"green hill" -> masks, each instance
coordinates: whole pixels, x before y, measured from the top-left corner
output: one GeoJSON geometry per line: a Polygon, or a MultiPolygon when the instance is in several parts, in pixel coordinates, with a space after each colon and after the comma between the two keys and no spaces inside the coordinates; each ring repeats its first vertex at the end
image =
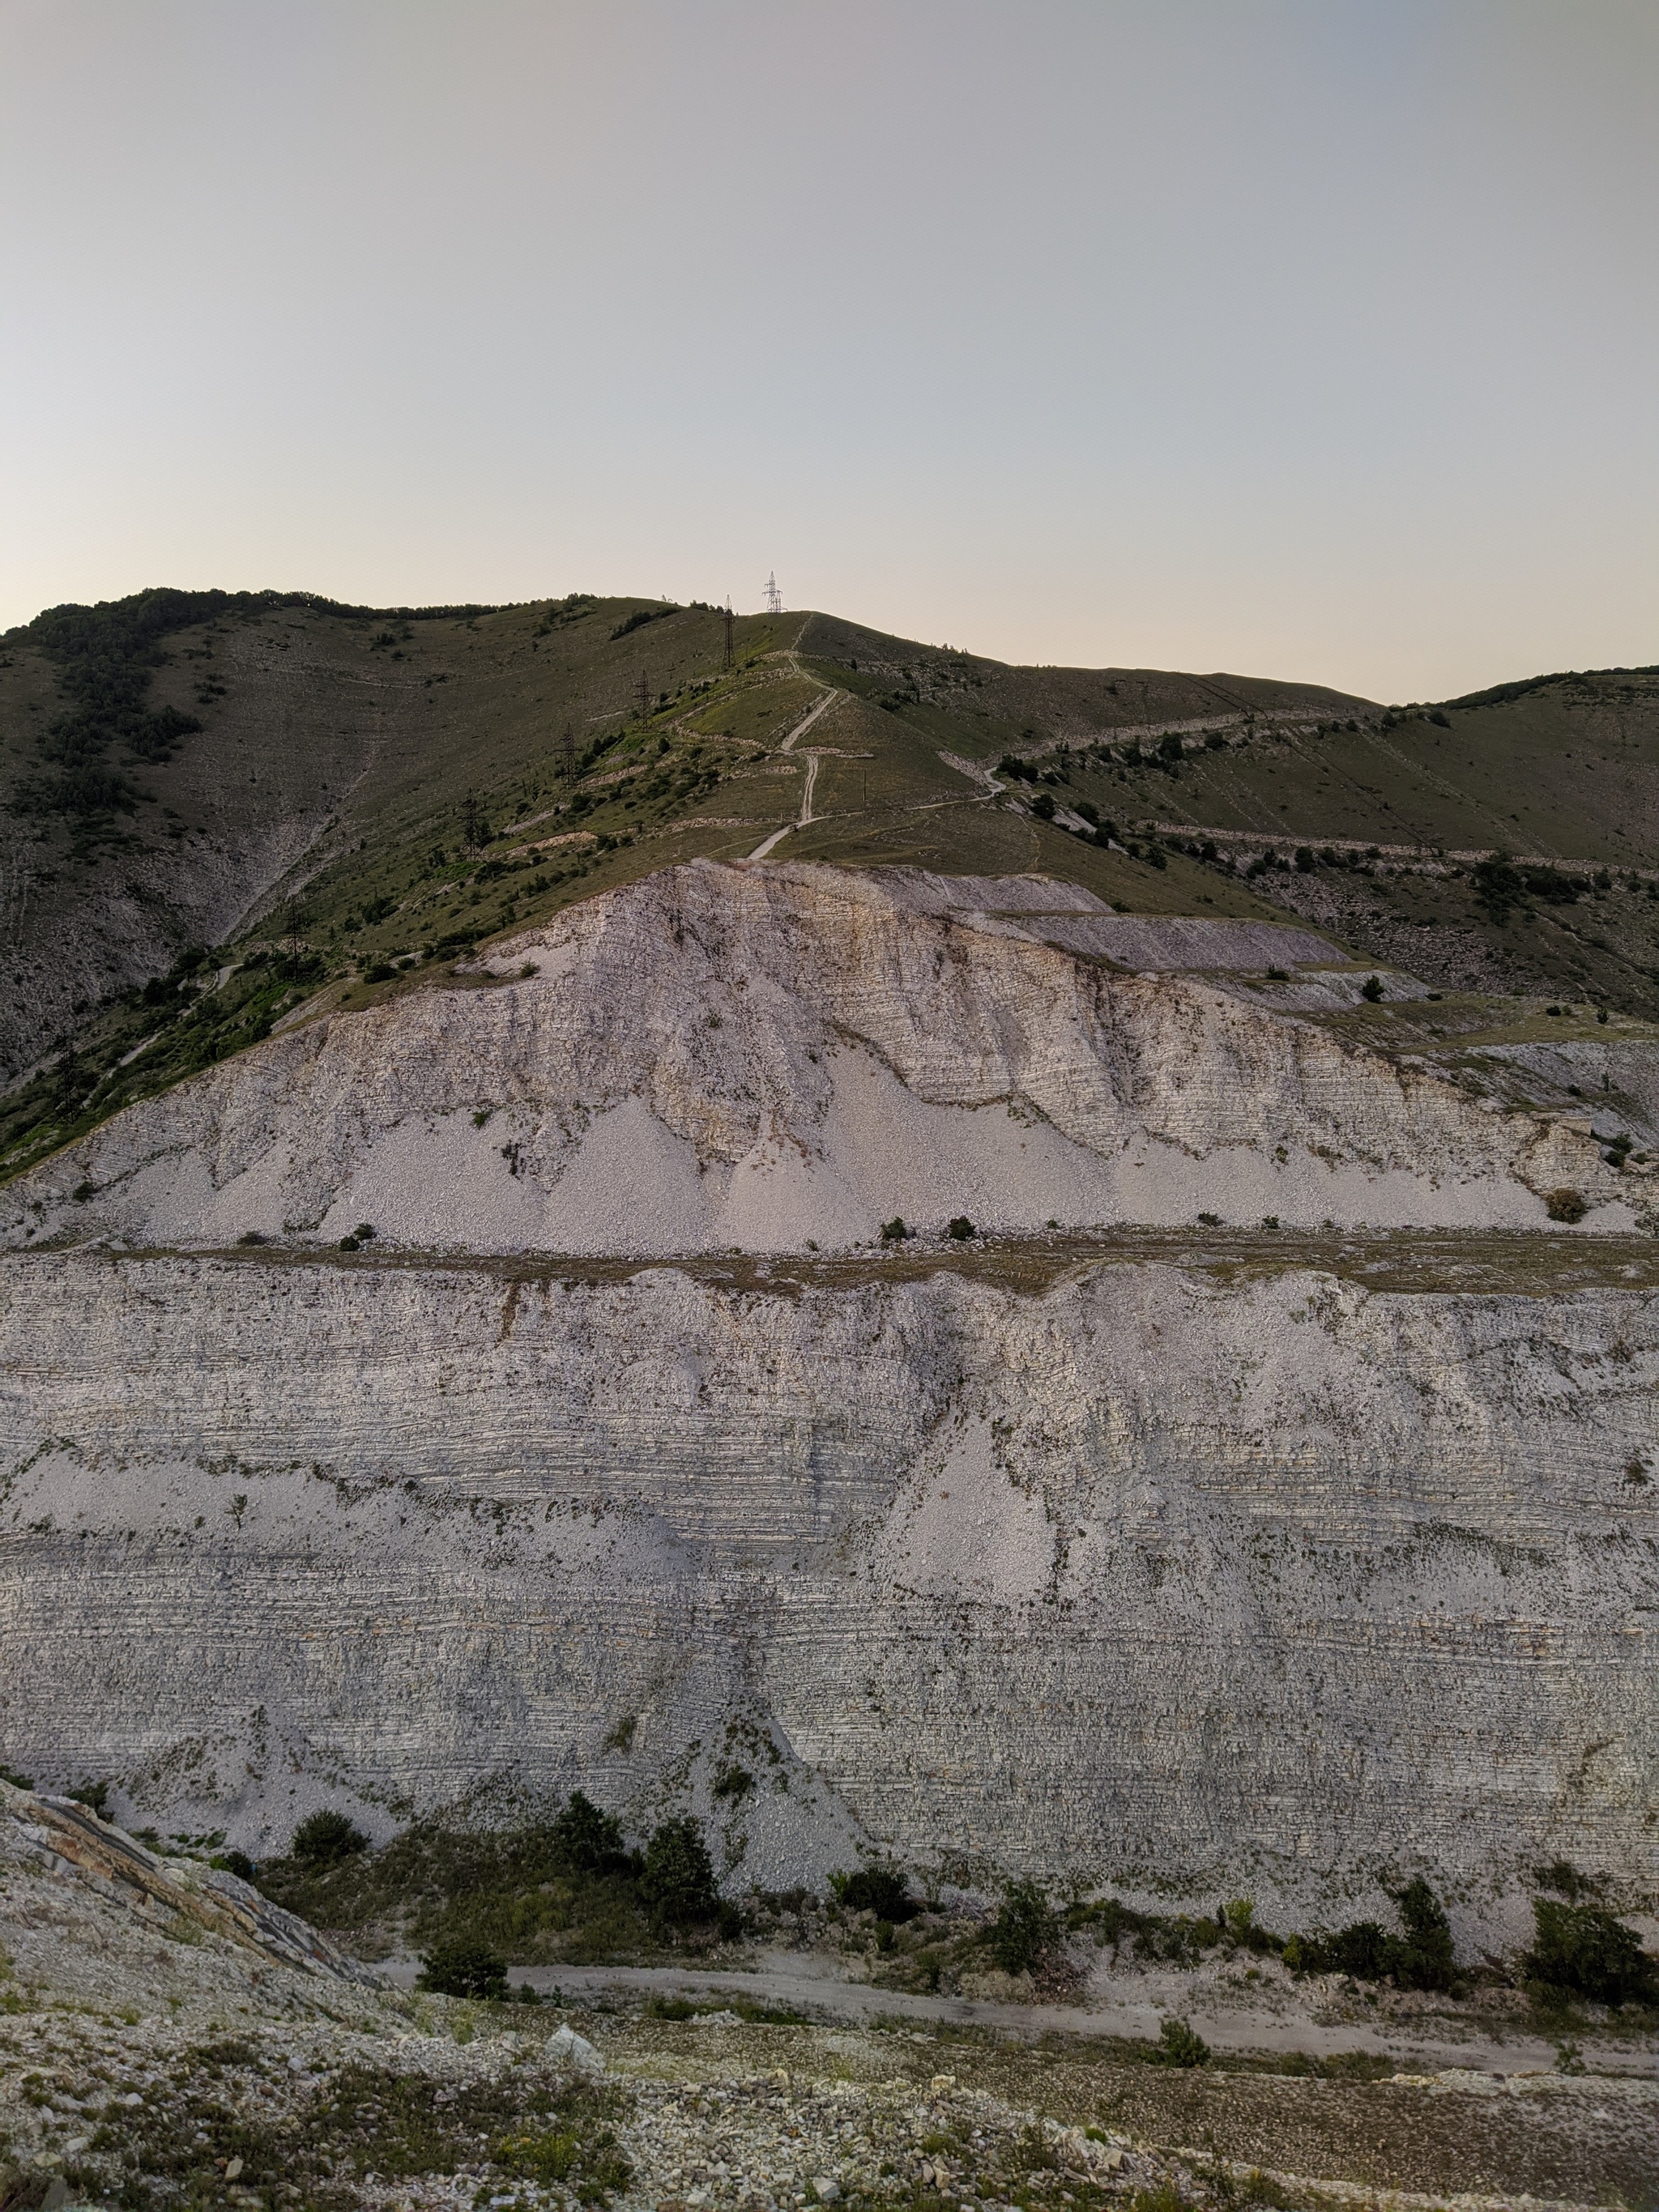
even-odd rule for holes
{"type": "Polygon", "coordinates": [[[1083,883],[1126,911],[1307,917],[1364,957],[1405,968],[1442,992],[1556,996],[1636,1016],[1659,1015],[1659,670],[1542,677],[1437,707],[1391,709],[1316,687],[1221,675],[1013,667],[806,613],[734,621],[730,666],[718,610],[582,595],[520,606],[386,611],[344,607],[302,593],[151,592],[94,608],[58,608],[0,640],[0,889],[6,923],[0,1014],[0,1164],[15,1169],[125,1100],[246,1043],[303,1001],[417,988],[474,944],[634,876],[696,855],[743,858],[776,834],[779,857],[988,873],[1031,869],[1083,883]]]}

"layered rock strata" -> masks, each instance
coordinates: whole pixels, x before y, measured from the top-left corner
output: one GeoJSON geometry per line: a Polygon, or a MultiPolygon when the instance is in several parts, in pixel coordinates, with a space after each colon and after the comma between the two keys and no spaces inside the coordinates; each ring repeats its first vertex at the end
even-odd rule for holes
{"type": "Polygon", "coordinates": [[[325,1798],[379,1826],[495,1785],[550,1795],[579,1784],[641,1824],[687,1804],[712,1820],[731,1881],[815,1880],[861,1844],[967,1872],[1034,1871],[1050,1882],[1231,1883],[1325,1900],[1418,1866],[1473,1903],[1550,1856],[1636,1883],[1654,1873],[1656,1523],[1659,1293],[1601,1287],[1556,1295],[1379,1292],[1311,1268],[1248,1276],[1099,1261],[1034,1292],[974,1273],[738,1289],[668,1266],[583,1281],[578,1271],[78,1255],[12,1259],[1,1327],[0,1756],[49,1778],[112,1774],[133,1815],[216,1827],[259,1850],[325,1798]],[[747,1796],[715,1798],[711,1778],[734,1764],[755,1778],[747,1796]]]}
{"type": "Polygon", "coordinates": [[[107,1776],[129,1815],[268,1849],[317,1802],[343,1803],[382,1833],[422,1808],[546,1801],[579,1784],[641,1826],[686,1806],[711,1820],[731,1883],[814,1881],[865,1848],[981,1881],[1024,1869],[1053,1884],[1231,1885],[1327,1901],[1419,1866],[1475,1905],[1548,1856],[1638,1887],[1653,1873],[1656,1310],[1642,1246],[1621,1179],[1581,1125],[1474,1101],[1452,1084],[1201,978],[1126,972],[1082,939],[1109,924],[1075,886],[694,864],[579,906],[462,975],[299,1025],[113,1121],[6,1193],[0,1326],[0,1759],[58,1785],[107,1776]],[[1295,1242],[1294,1224],[1399,1224],[1412,1269],[1389,1290],[1295,1242]],[[936,1233],[959,1213],[1005,1238],[970,1264],[898,1263],[859,1250],[894,1213],[936,1233]],[[1156,1264],[1122,1224],[1281,1223],[1226,1264],[1156,1264]],[[1590,1208],[1579,1238],[1544,1247],[1545,1193],[1570,1183],[1590,1208]],[[1471,1288],[1455,1251],[1476,1231],[1503,1244],[1498,1290],[1471,1288]],[[1085,1236],[1033,1272],[1044,1224],[1118,1224],[1118,1244],[1085,1236]],[[321,1247],[364,1221],[380,1235],[349,1256],[321,1247]]]}
{"type": "Polygon", "coordinates": [[[1060,900],[1061,934],[1093,928],[1073,887],[974,884],[976,902],[1000,896],[1012,911],[952,909],[940,878],[693,863],[575,907],[455,981],[303,1024],[120,1115],[0,1196],[0,1235],[14,1244],[101,1234],[148,1244],[223,1245],[242,1236],[337,1238],[364,1220],[408,1244],[446,1249],[653,1253],[844,1246],[869,1239],[893,1215],[937,1228],[960,1213],[999,1230],[1120,1221],[1180,1223],[1212,1212],[1231,1222],[1544,1225],[1546,1193],[1569,1184],[1592,1206],[1589,1227],[1631,1227],[1629,1194],[1589,1134],[1550,1115],[1486,1109],[1449,1082],[1197,978],[1131,972],[1043,940],[1034,900],[1060,900]]]}
{"type": "Polygon", "coordinates": [[[244,1999],[269,1981],[268,1996],[291,2000],[295,1984],[309,1976],[336,1984],[380,1986],[380,1978],[296,1916],[275,1905],[252,1885],[197,1856],[163,1856],[70,1799],[42,1796],[0,1779],[0,1948],[9,1980],[14,1975],[104,2005],[140,1994],[153,2000],[158,1983],[179,2003],[191,1997],[244,1999]]]}

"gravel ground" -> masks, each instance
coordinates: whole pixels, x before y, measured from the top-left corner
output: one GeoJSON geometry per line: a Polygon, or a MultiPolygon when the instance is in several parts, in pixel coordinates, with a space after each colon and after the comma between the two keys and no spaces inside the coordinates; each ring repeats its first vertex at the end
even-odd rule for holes
{"type": "Polygon", "coordinates": [[[65,2176],[74,2199],[160,2212],[174,2206],[241,2212],[394,2212],[394,2208],[564,2208],[610,2202],[618,2212],[797,2212],[816,2203],[937,2212],[1097,2212],[1121,2203],[1146,2212],[1267,2204],[1654,2205],[1659,2164],[1659,2093],[1633,2080],[1452,2076],[1365,2084],[1121,2064],[1084,2046],[1045,2051],[891,2031],[755,2027],[718,2014],[683,2023],[622,2013],[571,2016],[597,2050],[586,2070],[553,2042],[558,2012],[387,1994],[356,2018],[111,2018],[89,2007],[27,2006],[0,2019],[0,2208],[37,2206],[53,2176],[65,2176]]]}
{"type": "Polygon", "coordinates": [[[723,1991],[689,2019],[646,2010],[646,1991],[589,1996],[581,2005],[471,2003],[391,1987],[231,1876],[188,1859],[161,1859],[78,1808],[0,1786],[0,2212],[51,2212],[82,2202],[147,2212],[796,2212],[832,2204],[858,2212],[1228,2212],[1247,2206],[1608,2206],[1659,2212],[1659,2085],[1593,2053],[1606,2072],[1405,2073],[1286,2074],[1283,2059],[1233,2052],[1187,2071],[1146,2063],[1146,2044],[902,2017],[832,2026],[746,2021],[723,1991]]]}

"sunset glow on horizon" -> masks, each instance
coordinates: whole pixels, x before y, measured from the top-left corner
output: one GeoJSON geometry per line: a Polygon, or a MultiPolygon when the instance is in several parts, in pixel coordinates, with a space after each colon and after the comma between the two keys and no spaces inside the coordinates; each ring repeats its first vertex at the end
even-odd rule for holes
{"type": "Polygon", "coordinates": [[[1387,701],[1443,696],[1545,669],[1659,661],[1659,11],[1611,0],[1038,2],[808,0],[0,0],[0,155],[7,295],[0,623],[153,585],[301,587],[374,605],[526,599],[576,590],[724,599],[754,609],[774,568],[787,602],[1012,660],[1232,671],[1323,683],[1387,701]]]}

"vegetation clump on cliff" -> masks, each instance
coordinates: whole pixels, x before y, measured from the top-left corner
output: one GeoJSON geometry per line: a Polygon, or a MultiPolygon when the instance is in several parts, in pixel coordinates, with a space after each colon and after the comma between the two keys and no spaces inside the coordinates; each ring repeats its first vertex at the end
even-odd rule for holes
{"type": "Polygon", "coordinates": [[[322,1872],[368,1849],[370,1838],[345,1815],[335,1810],[321,1810],[302,1821],[295,1831],[289,1851],[295,1860],[316,1872],[322,1872]]]}
{"type": "Polygon", "coordinates": [[[1602,1903],[1603,1883],[1561,1858],[1535,1873],[1541,1894],[1534,1899],[1534,1939],[1520,1966],[1533,1999],[1544,2012],[1561,2011],[1580,1999],[1612,2007],[1659,2007],[1659,1960],[1644,1949],[1636,1930],[1620,1920],[1602,1903]]]}
{"type": "Polygon", "coordinates": [[[890,1866],[866,1866],[850,1873],[837,1873],[831,1876],[831,1892],[836,1903],[850,1912],[872,1911],[880,1919],[898,1926],[914,1919],[923,1908],[910,1894],[903,1871],[890,1866]]]}
{"type": "Polygon", "coordinates": [[[436,1818],[418,1821],[378,1850],[342,1844],[316,1825],[343,1817],[320,1814],[301,1826],[287,1856],[260,1866],[258,1884],[274,1901],[348,1937],[359,1951],[379,1955],[404,1942],[423,1949],[442,1989],[456,1979],[494,1981],[487,1962],[556,1960],[572,1963],[650,1955],[688,1944],[700,1948],[741,1932],[741,1917],[720,1894],[699,1822],[687,1816],[659,1823],[641,1850],[627,1849],[621,1823],[577,1790],[553,1819],[492,1832],[450,1826],[436,1818]]]}
{"type": "Polygon", "coordinates": [[[1283,1947],[1284,1961],[1293,1972],[1346,1973],[1357,1979],[1376,1982],[1389,1980],[1399,1989],[1452,1992],[1460,1982],[1450,1929],[1443,1908],[1425,1881],[1418,1876],[1393,1895],[1403,1925],[1403,1934],[1392,1934],[1376,1921],[1358,1921],[1328,1935],[1291,1937],[1283,1947]]]}

